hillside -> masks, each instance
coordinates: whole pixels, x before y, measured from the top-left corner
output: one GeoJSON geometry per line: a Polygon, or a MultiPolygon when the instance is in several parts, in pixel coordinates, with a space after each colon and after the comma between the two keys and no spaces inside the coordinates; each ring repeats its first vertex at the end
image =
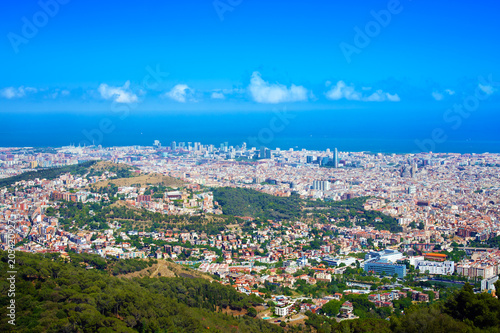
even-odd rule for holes
{"type": "Polygon", "coordinates": [[[17,182],[22,181],[26,181],[33,180],[37,178],[42,179],[47,179],[49,180],[54,179],[65,173],[79,174],[82,175],[86,173],[88,169],[96,163],[95,161],[88,161],[80,164],[64,166],[63,167],[46,169],[41,169],[37,171],[33,171],[27,172],[11,177],[0,179],[0,188],[6,186],[10,186],[17,182]]]}
{"type": "Polygon", "coordinates": [[[141,270],[125,274],[119,275],[117,276],[126,278],[145,277],[155,278],[156,277],[179,277],[196,278],[200,278],[205,279],[209,281],[213,281],[213,279],[210,275],[201,273],[201,272],[186,268],[178,264],[164,260],[159,260],[150,267],[145,268],[141,270]]]}
{"type": "Polygon", "coordinates": [[[102,171],[112,171],[125,170],[129,170],[133,169],[132,167],[126,164],[110,162],[111,161],[98,161],[98,162],[91,166],[90,168],[91,170],[102,171]]]}
{"type": "MultiPolygon", "coordinates": [[[[5,332],[239,332],[280,332],[282,328],[251,317],[234,318],[215,310],[228,307],[235,310],[245,309],[260,304],[261,300],[238,293],[230,287],[197,278],[139,278],[125,279],[112,276],[105,270],[95,269],[85,269],[74,256],[72,262],[64,262],[58,254],[30,254],[17,252],[16,257],[17,274],[16,287],[16,327],[7,323],[7,306],[10,300],[5,291],[0,298],[0,331],[5,332]]],[[[4,291],[8,290],[7,272],[7,252],[0,252],[1,279],[0,286],[4,291]]],[[[97,258],[100,263],[104,260],[97,258]]]]}
{"type": "Polygon", "coordinates": [[[90,203],[60,202],[60,206],[56,209],[52,207],[47,208],[46,213],[47,216],[58,216],[60,225],[63,229],[68,230],[73,227],[86,228],[96,230],[106,228],[105,222],[119,221],[122,225],[122,230],[126,231],[139,229],[149,231],[164,231],[175,228],[205,232],[209,234],[213,234],[225,229],[227,225],[234,222],[234,218],[227,216],[215,216],[209,215],[199,216],[177,215],[167,215],[160,213],[154,213],[146,210],[132,209],[122,204],[112,204],[114,205],[95,203],[90,203]]]}
{"type": "Polygon", "coordinates": [[[362,207],[368,197],[362,197],[341,201],[329,201],[301,199],[298,195],[293,194],[289,197],[279,197],[249,189],[224,187],[213,189],[214,199],[220,206],[224,215],[241,216],[248,216],[256,218],[269,219],[276,219],[312,221],[321,221],[325,223],[334,219],[339,226],[350,226],[354,220],[357,226],[371,226],[378,230],[388,230],[392,232],[400,232],[401,228],[395,218],[383,214],[377,211],[367,211],[362,207]]]}
{"type": "Polygon", "coordinates": [[[138,184],[142,187],[149,185],[161,185],[169,187],[179,187],[184,185],[184,182],[172,177],[162,175],[160,174],[155,173],[151,174],[148,174],[131,177],[123,178],[112,179],[99,182],[91,185],[92,187],[97,189],[106,187],[110,184],[114,184],[119,187],[126,186],[130,186],[138,184]]]}
{"type": "Polygon", "coordinates": [[[303,202],[298,195],[293,195],[289,197],[278,197],[250,189],[225,187],[223,188],[216,188],[213,190],[214,196],[214,200],[217,201],[222,208],[224,215],[242,216],[259,217],[267,219],[285,219],[300,218],[302,215],[302,208],[303,202]]]}
{"type": "MultiPolygon", "coordinates": [[[[109,269],[130,270],[134,271],[146,266],[154,267],[154,261],[104,259],[95,255],[69,253],[69,259],[64,259],[58,254],[33,254],[16,252],[15,296],[9,296],[8,252],[0,251],[0,287],[3,291],[0,301],[0,332],[261,332],[283,332],[283,328],[243,314],[255,312],[247,310],[263,303],[263,299],[238,293],[232,288],[209,280],[191,277],[123,278],[111,275],[109,269]],[[11,302],[11,298],[15,300],[15,326],[8,323],[7,307],[11,302]],[[232,317],[237,312],[242,317],[232,317]]],[[[389,321],[372,318],[368,318],[338,322],[334,319],[306,311],[305,327],[287,325],[286,332],[396,332],[401,333],[434,332],[498,332],[500,325],[500,300],[486,293],[475,294],[471,286],[467,283],[462,289],[444,300],[440,300],[433,304],[414,304],[406,310],[404,315],[393,315],[389,321]]],[[[361,302],[362,296],[352,294],[353,302],[361,302]]],[[[500,281],[494,285],[500,290],[500,281]]]]}

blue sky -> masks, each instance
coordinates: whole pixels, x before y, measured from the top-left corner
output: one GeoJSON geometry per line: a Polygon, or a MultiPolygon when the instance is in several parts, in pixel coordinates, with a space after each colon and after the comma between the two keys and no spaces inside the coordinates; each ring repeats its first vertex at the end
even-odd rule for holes
{"type": "Polygon", "coordinates": [[[135,1],[55,0],[27,1],[4,0],[0,6],[0,112],[106,112],[124,105],[134,112],[247,112],[267,110],[284,106],[292,110],[337,110],[362,109],[380,112],[387,110],[442,110],[479,93],[486,97],[481,100],[483,108],[496,109],[500,101],[500,22],[497,18],[500,6],[496,1],[469,1],[437,2],[428,0],[374,1],[334,1],[192,0],[176,1],[154,0],[135,1]]]}

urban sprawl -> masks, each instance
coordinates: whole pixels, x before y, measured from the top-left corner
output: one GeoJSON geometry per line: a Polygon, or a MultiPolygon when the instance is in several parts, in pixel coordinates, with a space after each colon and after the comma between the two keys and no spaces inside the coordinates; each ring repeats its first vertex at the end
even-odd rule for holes
{"type": "MultiPolygon", "coordinates": [[[[429,302],[440,297],[443,286],[471,283],[477,292],[495,293],[493,285],[498,279],[500,261],[499,178],[500,155],[440,153],[392,154],[330,150],[320,151],[239,146],[173,142],[164,147],[156,140],[153,145],[123,147],[71,146],[56,148],[0,148],[0,182],[32,174],[0,186],[0,218],[1,246],[4,251],[13,243],[18,251],[67,255],[69,251],[97,254],[104,257],[168,260],[214,275],[220,283],[231,285],[241,293],[258,295],[268,303],[258,317],[270,320],[300,320],[305,312],[325,313],[340,320],[356,318],[356,303],[345,299],[348,294],[366,295],[375,307],[396,311],[402,299],[417,302],[429,302]],[[222,189],[246,189],[268,198],[305,203],[299,215],[230,214],[225,210],[227,198],[219,199],[222,189]],[[343,201],[359,208],[341,208],[339,215],[322,214],[343,201]],[[332,300],[342,303],[336,311],[321,309],[332,300]],[[69,166],[74,168],[51,177],[42,176],[69,166]],[[209,220],[219,227],[210,228],[209,220]],[[79,165],[90,165],[81,171],[79,165]]],[[[242,196],[248,192],[233,192],[242,196]]]]}

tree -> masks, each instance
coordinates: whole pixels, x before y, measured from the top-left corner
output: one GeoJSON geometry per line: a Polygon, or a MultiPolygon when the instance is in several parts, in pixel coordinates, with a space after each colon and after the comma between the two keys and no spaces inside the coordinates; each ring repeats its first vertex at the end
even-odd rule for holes
{"type": "Polygon", "coordinates": [[[256,317],[257,313],[256,309],[252,307],[250,307],[249,309],[248,307],[247,314],[248,316],[252,317],[256,317]]]}
{"type": "Polygon", "coordinates": [[[430,308],[418,308],[410,309],[407,314],[400,319],[396,317],[391,318],[391,330],[396,333],[431,332],[464,332],[469,331],[466,324],[456,320],[450,316],[442,313],[437,307],[432,307],[430,308]]]}
{"type": "Polygon", "coordinates": [[[331,300],[322,307],[322,312],[329,316],[336,316],[339,312],[343,302],[335,300],[331,300]]]}

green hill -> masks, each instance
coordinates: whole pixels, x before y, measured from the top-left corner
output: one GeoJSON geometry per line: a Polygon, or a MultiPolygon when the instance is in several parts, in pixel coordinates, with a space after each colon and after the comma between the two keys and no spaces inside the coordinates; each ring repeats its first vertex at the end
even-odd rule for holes
{"type": "Polygon", "coordinates": [[[260,217],[268,219],[286,219],[299,218],[301,214],[302,201],[298,195],[293,195],[289,197],[278,197],[264,193],[249,189],[224,187],[214,189],[214,200],[218,202],[222,209],[225,215],[241,216],[260,217]]]}
{"type": "MultiPolygon", "coordinates": [[[[0,309],[0,332],[238,332],[280,332],[282,328],[248,316],[237,318],[216,311],[228,307],[235,310],[245,310],[262,301],[254,296],[250,297],[236,292],[233,288],[203,279],[191,278],[142,278],[126,279],[110,276],[107,271],[98,269],[85,269],[80,257],[74,256],[71,263],[64,263],[57,253],[44,255],[38,254],[16,253],[16,289],[15,293],[16,315],[16,325],[12,326],[7,321],[7,307],[10,303],[8,278],[7,252],[1,252],[0,309]]],[[[103,259],[97,257],[95,261],[104,266],[103,259]]]]}
{"type": "MultiPolygon", "coordinates": [[[[204,279],[176,277],[170,278],[120,278],[109,275],[108,266],[117,264],[93,255],[79,255],[70,253],[71,261],[66,263],[58,254],[40,254],[16,253],[15,296],[11,288],[7,251],[0,253],[0,318],[0,332],[260,332],[283,332],[283,328],[246,315],[236,317],[223,313],[222,309],[231,309],[242,313],[263,301],[257,297],[240,294],[230,287],[204,279]],[[15,326],[8,323],[11,300],[15,300],[15,326]],[[93,265],[94,269],[86,269],[89,263],[93,265]]],[[[500,300],[486,293],[475,294],[471,286],[467,284],[447,299],[429,305],[425,303],[412,305],[405,310],[405,315],[393,314],[389,321],[369,317],[362,319],[338,322],[334,319],[308,312],[304,325],[287,325],[288,332],[420,332],[500,332],[500,300]]],[[[137,270],[151,263],[145,262],[135,266],[129,261],[123,269],[137,270]]],[[[500,281],[495,286],[500,289],[500,281]]],[[[247,311],[254,316],[255,311],[247,311]]]]}
{"type": "Polygon", "coordinates": [[[347,227],[351,225],[350,219],[356,218],[356,225],[361,226],[371,226],[378,230],[388,230],[392,232],[400,232],[402,229],[395,218],[383,214],[377,211],[369,211],[364,209],[363,205],[369,197],[361,197],[340,201],[332,201],[301,199],[299,195],[293,194],[289,197],[279,197],[257,191],[251,189],[222,187],[213,189],[214,197],[222,209],[224,215],[241,216],[248,216],[256,218],[269,219],[283,219],[288,220],[297,219],[312,219],[318,222],[327,222],[331,219],[336,219],[338,225],[347,227]]]}
{"type": "Polygon", "coordinates": [[[0,179],[0,188],[6,186],[10,186],[17,182],[22,181],[26,181],[33,180],[37,178],[42,179],[47,179],[49,180],[54,179],[65,173],[79,174],[81,175],[87,172],[88,169],[96,163],[95,161],[89,161],[78,164],[65,166],[57,168],[43,169],[36,171],[31,171],[27,172],[14,176],[2,179],[0,179]]]}

